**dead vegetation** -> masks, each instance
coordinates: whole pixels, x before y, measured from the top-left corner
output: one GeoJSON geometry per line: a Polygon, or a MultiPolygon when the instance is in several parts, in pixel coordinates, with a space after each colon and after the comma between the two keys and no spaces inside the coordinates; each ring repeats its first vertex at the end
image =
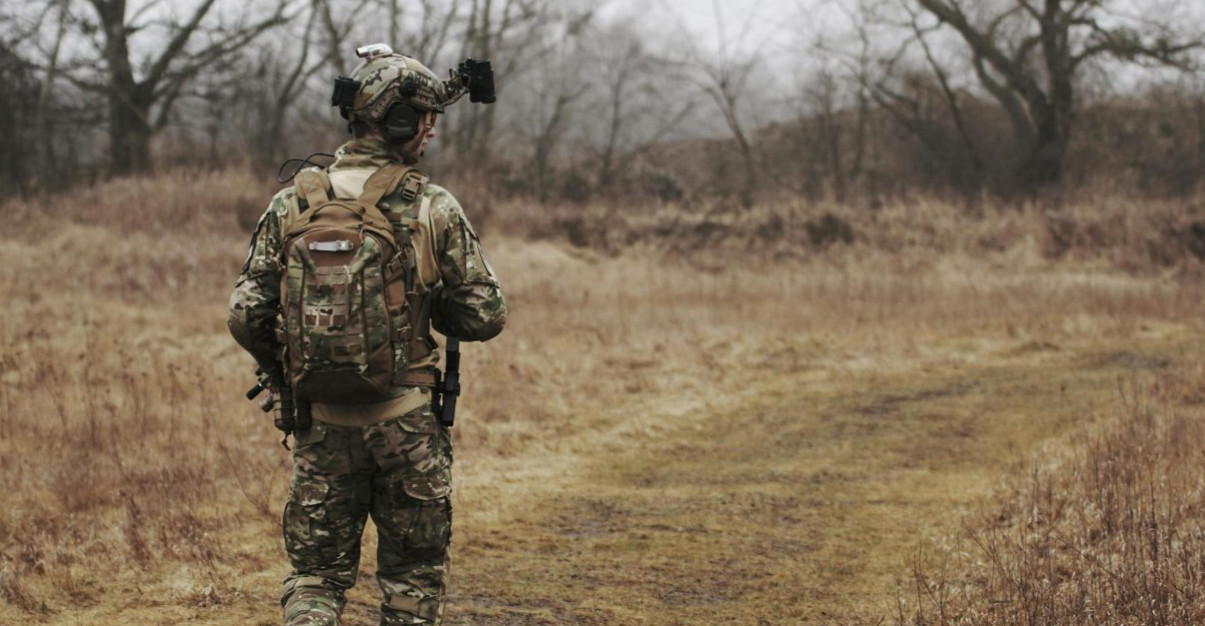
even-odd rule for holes
{"type": "MultiPolygon", "coordinates": [[[[1051,211],[993,209],[976,218],[958,207],[922,201],[868,211],[787,203],[754,208],[496,206],[478,225],[512,304],[511,326],[500,341],[465,347],[466,396],[457,432],[457,571],[450,623],[689,623],[698,615],[748,616],[742,597],[701,593],[695,579],[717,588],[751,571],[740,555],[757,546],[759,567],[786,567],[763,589],[756,577],[728,590],[780,606],[791,619],[761,616],[762,623],[820,620],[821,612],[872,623],[918,535],[957,523],[939,511],[974,503],[1037,442],[1050,441],[1068,459],[1140,440],[1146,453],[1092,461],[1097,485],[1117,508],[1110,518],[1093,509],[1090,539],[1130,546],[1108,572],[1135,576],[1156,555],[1182,578],[1134,578],[1145,594],[1170,580],[1188,584],[1197,483],[1162,478],[1192,459],[1192,412],[1161,401],[1200,402],[1199,346],[1173,347],[1200,330],[1200,264],[1189,243],[1165,259],[1152,256],[1150,238],[1193,231],[1198,209],[1161,204],[1130,212],[1123,202],[1059,209],[1078,232],[1104,232],[1099,238],[1070,237],[1065,250],[1051,254],[1051,211]],[[1085,431],[1077,441],[1075,413],[1110,391],[1098,377],[1154,369],[1180,373],[1127,391],[1127,401],[1160,419],[1132,419],[1134,432],[1085,431]],[[815,547],[834,572],[811,589],[819,600],[797,597],[790,586],[813,573],[778,559],[792,540],[815,547]],[[687,503],[749,483],[727,498],[774,523],[754,542],[738,519],[687,503]],[[758,398],[780,413],[756,429],[733,431],[729,415],[758,398]],[[717,530],[731,567],[705,561],[691,528],[717,530]],[[668,582],[630,607],[620,604],[644,579],[668,582]],[[733,467],[713,473],[697,461],[715,457],[722,441],[733,467]],[[832,533],[828,512],[839,512],[862,533],[832,533]],[[1149,457],[1163,464],[1128,475],[1118,468],[1149,457]],[[841,460],[883,464],[877,473],[840,467],[841,460]],[[584,554],[562,542],[584,538],[603,552],[584,554]],[[1154,485],[1167,494],[1122,506],[1121,496],[1148,497],[1154,485]],[[979,441],[963,455],[938,445],[979,441]],[[1105,540],[1104,520],[1129,534],[1105,540]],[[1064,397],[1037,382],[1064,380],[1064,397]],[[854,557],[883,544],[868,566],[854,557]],[[1165,411],[1184,424],[1164,426],[1165,411]],[[807,447],[818,431],[827,444],[807,447]]],[[[11,487],[0,494],[0,620],[60,624],[88,621],[151,624],[199,619],[216,624],[271,624],[283,561],[276,529],[289,461],[267,419],[242,398],[252,369],[225,332],[225,301],[244,254],[251,221],[271,190],[239,174],[215,173],[113,181],[85,192],[10,202],[0,209],[12,221],[0,238],[0,291],[9,303],[0,330],[0,470],[11,487]]],[[[1003,571],[1017,571],[1016,559],[1040,568],[1062,534],[1008,543],[1039,509],[1043,519],[1088,518],[1065,503],[1078,497],[1044,469],[1034,507],[1015,505],[1007,492],[984,510],[1004,509],[990,530],[1003,571]]],[[[370,579],[353,594],[352,623],[370,623],[370,579]]],[[[1031,589],[1006,596],[1013,607],[1048,601],[1031,589]]],[[[919,623],[934,614],[907,604],[919,623]]],[[[1079,577],[1116,586],[1113,577],[1079,577]]],[[[369,543],[363,570],[373,569],[369,543]]]]}
{"type": "Polygon", "coordinates": [[[1016,261],[1040,265],[1065,261],[1107,266],[1126,273],[1155,274],[1166,271],[1196,271],[1205,259],[1205,204],[1196,199],[1140,199],[1102,192],[1084,191],[1065,199],[1053,198],[1007,204],[985,199],[974,205],[908,196],[894,203],[840,204],[830,201],[809,202],[793,195],[768,200],[751,209],[720,200],[642,204],[598,203],[583,205],[538,206],[522,203],[497,207],[488,215],[489,226],[517,237],[552,240],[614,256],[633,249],[654,250],[709,265],[739,255],[753,259],[807,261],[834,248],[857,248],[878,253],[912,252],[933,256],[963,254],[985,260],[1016,261]]]}
{"type": "Polygon", "coordinates": [[[1193,624],[1205,621],[1205,596],[1201,593],[1205,566],[1205,497],[1205,480],[1200,471],[1205,432],[1201,408],[1205,386],[1205,368],[1198,360],[1150,378],[1119,379],[1115,403],[1094,424],[1075,433],[1071,448],[1017,476],[995,495],[991,507],[966,519],[965,531],[955,547],[934,551],[915,569],[915,596],[899,605],[896,624],[1193,624]]]}

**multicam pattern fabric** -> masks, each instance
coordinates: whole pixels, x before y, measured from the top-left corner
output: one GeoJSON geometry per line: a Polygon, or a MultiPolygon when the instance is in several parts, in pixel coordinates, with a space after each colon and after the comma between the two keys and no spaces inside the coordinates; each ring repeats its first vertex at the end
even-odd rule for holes
{"type": "Polygon", "coordinates": [[[447,96],[444,84],[435,73],[415,59],[399,54],[391,54],[369,60],[354,70],[351,77],[360,82],[360,87],[355,96],[350,114],[359,119],[369,122],[376,122],[383,118],[389,107],[396,102],[404,102],[421,111],[434,111],[442,113],[447,96]]]}
{"type": "Polygon", "coordinates": [[[282,604],[287,625],[338,623],[314,620],[336,619],[343,604],[343,592],[355,583],[360,553],[360,538],[367,518],[371,516],[379,532],[377,579],[383,592],[382,624],[437,624],[442,613],[447,571],[446,555],[451,533],[451,438],[427,405],[400,417],[367,427],[344,427],[318,423],[297,438],[290,500],[284,511],[285,545],[294,569],[286,581],[282,604]]]}
{"type": "Polygon", "coordinates": [[[345,601],[342,589],[328,584],[321,577],[297,577],[287,581],[285,597],[287,601],[283,601],[284,623],[289,626],[338,626],[340,617],[345,601]]]}
{"type": "MultiPolygon", "coordinates": [[[[379,534],[378,579],[383,594],[381,623],[388,626],[399,624],[439,624],[443,608],[447,548],[451,532],[451,439],[431,411],[429,399],[418,408],[367,425],[341,426],[315,421],[311,428],[296,435],[293,482],[283,521],[286,548],[293,566],[281,599],[286,624],[293,626],[337,626],[345,592],[356,580],[361,536],[368,515],[373,519],[379,534]]],[[[506,320],[506,306],[497,281],[484,256],[477,237],[456,200],[444,188],[427,183],[421,197],[407,203],[400,191],[388,195],[377,205],[384,211],[411,211],[417,203],[426,203],[429,213],[430,258],[419,259],[419,264],[431,268],[419,282],[429,299],[432,326],[439,332],[469,341],[485,341],[499,334],[506,320]]],[[[231,298],[228,322],[233,335],[267,372],[279,372],[282,350],[277,336],[283,275],[282,232],[298,215],[298,193],[292,186],[276,195],[256,227],[247,259],[231,298]]],[[[328,173],[365,174],[401,160],[383,141],[355,139],[342,147],[328,173]]],[[[410,362],[408,372],[431,371],[438,362],[437,350],[424,359],[410,362]]],[[[427,391],[396,386],[395,397],[427,391]]]]}
{"type": "Polygon", "coordinates": [[[291,221],[284,231],[284,267],[278,340],[286,346],[287,368],[296,397],[313,401],[354,404],[389,399],[389,388],[398,371],[405,371],[412,328],[406,303],[407,285],[411,277],[398,251],[392,225],[374,204],[402,168],[381,169],[365,187],[372,188],[355,200],[328,199],[326,175],[310,170],[296,177],[310,206],[299,219],[291,221]]]}
{"type": "MultiPolygon", "coordinates": [[[[497,279],[486,261],[478,238],[455,198],[439,185],[427,184],[422,195],[428,197],[437,275],[427,287],[431,301],[432,326],[442,334],[459,336],[463,341],[485,341],[497,335],[505,324],[506,306],[497,279]]],[[[228,325],[237,342],[245,348],[265,371],[278,371],[281,348],[275,333],[280,302],[283,266],[281,258],[282,224],[297,217],[298,197],[295,188],[290,187],[278,193],[258,222],[245,265],[230,300],[228,325]]],[[[377,140],[353,140],[339,149],[335,163],[327,170],[333,173],[342,170],[382,167],[398,160],[385,142],[377,140]]],[[[381,207],[386,210],[404,209],[412,205],[403,200],[399,191],[382,200],[381,207]]],[[[427,360],[408,364],[412,371],[433,368],[438,355],[433,353],[427,360]]]]}

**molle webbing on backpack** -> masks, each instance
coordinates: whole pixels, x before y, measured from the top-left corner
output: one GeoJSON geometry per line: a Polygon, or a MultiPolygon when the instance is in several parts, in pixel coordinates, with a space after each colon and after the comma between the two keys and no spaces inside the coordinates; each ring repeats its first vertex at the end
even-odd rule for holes
{"type": "Polygon", "coordinates": [[[332,186],[327,173],[311,169],[297,176],[298,211],[283,228],[282,260],[286,270],[282,281],[283,359],[294,390],[300,399],[329,404],[356,404],[386,400],[409,367],[409,348],[414,343],[415,317],[420,307],[412,309],[415,253],[406,229],[397,229],[378,204],[401,183],[410,169],[396,164],[376,171],[365,181],[358,199],[332,198],[332,186]]]}
{"type": "MultiPolygon", "coordinates": [[[[433,351],[430,339],[430,285],[438,281],[438,267],[436,263],[430,221],[430,198],[423,195],[429,178],[417,170],[401,164],[391,164],[375,171],[364,181],[358,198],[354,202],[336,198],[330,176],[319,170],[306,170],[298,175],[295,182],[298,196],[299,216],[287,229],[290,233],[308,230],[311,222],[319,212],[312,209],[327,203],[337,203],[354,209],[368,232],[388,232],[396,243],[397,255],[391,263],[405,277],[406,293],[390,306],[406,323],[394,325],[395,361],[408,365],[428,361],[433,351]],[[379,211],[382,199],[397,191],[405,205],[390,206],[384,211],[379,211]],[[416,215],[413,205],[420,200],[416,215]]],[[[393,372],[392,385],[430,387],[436,383],[434,370],[411,370],[404,365],[393,372]]],[[[342,241],[312,245],[301,253],[338,248],[342,241]]],[[[342,286],[331,285],[327,289],[342,305],[342,286]]],[[[329,347],[338,352],[351,351],[359,346],[331,345],[338,342],[328,342],[329,347]]],[[[318,318],[319,323],[346,321],[340,317],[318,318]]],[[[326,282],[315,275],[318,283],[326,282]]]]}

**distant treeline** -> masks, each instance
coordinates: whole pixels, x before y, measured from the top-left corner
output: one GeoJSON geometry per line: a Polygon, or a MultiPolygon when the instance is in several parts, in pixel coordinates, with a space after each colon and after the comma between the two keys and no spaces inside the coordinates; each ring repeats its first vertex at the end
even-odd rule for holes
{"type": "Polygon", "coordinates": [[[927,193],[962,198],[1019,198],[1101,184],[1125,193],[1173,196],[1197,191],[1205,168],[1205,94],[1200,67],[1201,34],[1186,29],[1197,22],[1172,13],[1132,20],[1107,1],[1050,0],[1040,12],[1024,0],[1008,0],[986,7],[962,0],[847,0],[839,4],[846,26],[840,34],[798,28],[799,77],[785,81],[742,28],[712,51],[665,19],[599,13],[592,3],[545,0],[303,0],[261,0],[232,7],[210,2],[162,4],[121,0],[38,0],[0,9],[0,130],[9,148],[0,155],[0,183],[6,194],[57,190],[103,178],[178,167],[252,167],[268,176],[283,159],[333,149],[346,136],[344,123],[328,106],[331,80],[355,66],[354,47],[383,38],[442,73],[467,56],[494,60],[500,103],[490,106],[460,104],[445,115],[427,165],[442,178],[465,180],[481,202],[507,196],[568,203],[597,199],[686,202],[726,198],[743,205],[787,194],[877,204],[902,194],[927,193]],[[1122,94],[1105,79],[1120,69],[1138,91],[1122,94]]]}

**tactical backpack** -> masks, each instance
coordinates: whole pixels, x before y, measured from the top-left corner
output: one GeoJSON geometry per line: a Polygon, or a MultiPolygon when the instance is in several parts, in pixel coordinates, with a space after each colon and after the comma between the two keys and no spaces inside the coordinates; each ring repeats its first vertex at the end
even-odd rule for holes
{"type": "Polygon", "coordinates": [[[297,399],[332,404],[358,404],[388,400],[391,385],[400,384],[405,373],[418,326],[427,326],[427,311],[414,311],[415,255],[408,227],[397,227],[377,206],[381,199],[405,182],[404,196],[415,199],[427,178],[408,167],[393,164],[375,171],[365,183],[362,194],[356,199],[334,198],[327,173],[316,170],[301,171],[295,180],[298,197],[298,213],[282,229],[281,319],[277,326],[286,374],[297,399]]]}

